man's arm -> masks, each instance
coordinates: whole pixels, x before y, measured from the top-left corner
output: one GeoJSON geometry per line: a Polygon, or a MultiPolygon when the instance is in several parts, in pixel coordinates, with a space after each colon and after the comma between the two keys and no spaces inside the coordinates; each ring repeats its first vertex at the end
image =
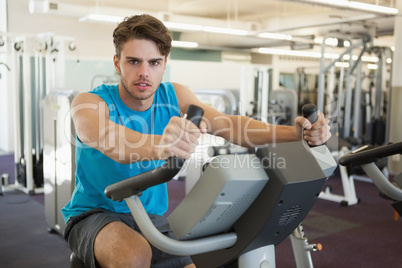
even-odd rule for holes
{"type": "Polygon", "coordinates": [[[120,163],[129,163],[146,160],[164,159],[173,155],[188,159],[193,151],[194,152],[200,132],[196,126],[184,118],[174,117],[170,120],[162,135],[143,134],[115,123],[109,119],[109,109],[103,99],[96,95],[91,93],[81,93],[72,101],[71,112],[77,135],[80,141],[98,150],[105,155],[114,160],[120,163]]]}
{"type": "Polygon", "coordinates": [[[268,124],[245,116],[235,115],[226,115],[207,105],[201,103],[195,95],[188,89],[182,85],[174,83],[176,93],[181,111],[185,110],[188,105],[193,104],[200,106],[204,109],[204,125],[208,133],[222,137],[232,143],[246,147],[253,147],[269,143],[297,141],[303,138],[308,141],[311,145],[318,145],[323,143],[328,140],[331,135],[329,131],[328,119],[325,118],[323,114],[319,114],[317,122],[311,125],[309,121],[302,117],[295,118],[295,126],[285,126],[268,124]]]}
{"type": "MultiPolygon", "coordinates": [[[[92,93],[81,93],[72,101],[71,111],[72,117],[78,138],[85,144],[98,150],[110,158],[121,163],[131,163],[135,159],[139,157],[146,158],[144,157],[152,158],[156,157],[155,153],[151,146],[151,135],[142,134],[115,123],[109,119],[109,108],[102,98],[92,93]]],[[[153,138],[157,143],[161,136],[154,136],[153,138]]]]}

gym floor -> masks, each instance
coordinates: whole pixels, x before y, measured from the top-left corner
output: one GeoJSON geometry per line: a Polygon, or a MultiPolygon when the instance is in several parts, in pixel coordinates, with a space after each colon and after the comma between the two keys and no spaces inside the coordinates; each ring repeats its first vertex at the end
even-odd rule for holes
{"type": "MultiPolygon", "coordinates": [[[[353,206],[343,207],[336,203],[324,200],[318,199],[313,208],[303,222],[305,233],[311,243],[319,243],[323,244],[323,250],[312,253],[314,267],[334,267],[395,268],[400,267],[400,240],[402,236],[402,221],[400,217],[394,218],[394,211],[391,205],[392,201],[380,197],[378,189],[371,183],[356,181],[355,186],[360,203],[353,206]]],[[[18,268],[22,267],[39,268],[69,267],[69,260],[70,250],[61,235],[48,233],[44,212],[44,195],[27,195],[19,191],[5,192],[0,198],[0,253],[1,267],[10,268],[18,268]]],[[[276,262],[278,268],[296,267],[293,256],[290,240],[286,240],[276,247],[276,262]]],[[[171,202],[168,214],[184,196],[184,181],[170,181],[168,185],[171,202]]],[[[6,155],[0,155],[0,174],[7,173],[12,177],[13,167],[13,157],[6,155]]],[[[339,178],[335,176],[329,179],[327,183],[335,193],[342,193],[342,186],[339,178]]]]}

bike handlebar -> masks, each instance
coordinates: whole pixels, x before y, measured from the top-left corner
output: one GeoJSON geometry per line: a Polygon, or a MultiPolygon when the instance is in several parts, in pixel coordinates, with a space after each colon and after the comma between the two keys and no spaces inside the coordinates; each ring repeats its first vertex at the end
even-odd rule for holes
{"type": "MultiPolygon", "coordinates": [[[[139,195],[145,190],[150,187],[170,181],[180,170],[184,163],[184,160],[178,157],[169,157],[163,165],[159,167],[149,171],[126,179],[108,186],[105,190],[105,195],[114,201],[122,201],[123,199],[133,195],[139,195]]],[[[186,113],[187,117],[185,117],[199,127],[203,114],[203,109],[199,107],[194,105],[190,105],[186,113]]]]}
{"type": "Polygon", "coordinates": [[[343,156],[339,159],[339,164],[345,166],[358,166],[366,164],[377,161],[382,158],[397,154],[402,154],[402,142],[394,143],[377,147],[369,146],[364,146],[350,153],[343,156]]]}

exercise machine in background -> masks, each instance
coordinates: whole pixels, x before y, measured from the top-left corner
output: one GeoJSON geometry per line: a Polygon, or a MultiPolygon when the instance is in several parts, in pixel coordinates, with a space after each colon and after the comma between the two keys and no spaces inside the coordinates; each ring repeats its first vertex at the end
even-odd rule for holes
{"type": "Polygon", "coordinates": [[[61,208],[69,201],[74,185],[75,162],[74,157],[75,147],[74,128],[69,113],[71,102],[75,94],[72,90],[64,88],[65,82],[65,56],[66,50],[75,51],[74,39],[70,37],[57,36],[50,32],[33,35],[9,35],[13,48],[11,53],[13,98],[14,99],[15,147],[14,155],[16,175],[14,184],[2,185],[1,190],[20,190],[29,194],[44,193],[45,212],[46,220],[49,226],[49,231],[56,231],[63,234],[65,225],[61,213],[61,208]]]}
{"type": "Polygon", "coordinates": [[[46,220],[49,227],[48,231],[51,232],[55,231],[63,235],[66,226],[62,215],[61,210],[70,199],[75,185],[75,130],[70,111],[71,102],[77,93],[72,90],[64,89],[54,90],[45,97],[43,108],[43,117],[44,127],[43,136],[44,140],[43,153],[43,163],[45,214],[46,220]]]}
{"type": "MultiPolygon", "coordinates": [[[[389,99],[391,90],[390,83],[386,87],[387,81],[386,60],[393,57],[389,49],[372,46],[370,35],[363,35],[360,41],[353,43],[350,37],[343,35],[331,35],[326,38],[335,37],[349,42],[350,46],[345,48],[344,52],[327,64],[324,57],[321,58],[317,103],[319,111],[325,111],[331,123],[333,137],[327,144],[337,159],[364,144],[380,145],[386,143],[388,134],[386,123],[389,119],[390,103],[389,99]],[[362,74],[362,58],[367,55],[373,55],[378,58],[377,69],[367,75],[362,74]],[[335,67],[337,63],[339,68],[338,79],[335,84],[335,67]],[[367,81],[368,89],[364,90],[363,81],[367,81]],[[353,51],[357,51],[358,56],[354,58],[353,51]],[[326,81],[327,89],[323,88],[326,81]]],[[[341,165],[338,170],[342,181],[343,193],[339,194],[332,193],[330,186],[325,187],[324,191],[320,194],[320,198],[339,203],[343,206],[350,206],[360,203],[356,192],[354,183],[356,179],[367,181],[362,175],[361,168],[348,168],[341,165]]],[[[325,39],[322,45],[322,54],[325,54],[325,39]]],[[[383,172],[387,174],[387,168],[382,165],[383,172]]]]}
{"type": "Polygon", "coordinates": [[[221,90],[215,89],[199,89],[194,91],[194,93],[201,102],[211,106],[212,107],[225,114],[231,115],[235,115],[239,114],[239,90],[235,89],[225,89],[221,90]]]}
{"type": "MultiPolygon", "coordinates": [[[[326,112],[328,118],[332,121],[333,137],[329,146],[334,155],[338,159],[351,150],[351,146],[356,145],[351,139],[350,130],[354,129],[353,135],[360,133],[361,111],[360,107],[361,103],[362,79],[362,56],[368,49],[371,39],[370,35],[363,35],[358,42],[354,42],[350,36],[335,34],[331,34],[324,39],[321,45],[321,52],[323,56],[326,51],[326,40],[332,38],[336,38],[350,44],[338,57],[333,59],[327,64],[324,56],[321,57],[320,64],[320,70],[317,97],[317,107],[319,111],[326,112]],[[340,68],[338,81],[335,84],[335,65],[341,63],[339,67],[340,68]],[[358,55],[357,59],[353,57],[356,50],[358,55]],[[327,87],[324,86],[327,78],[327,87]],[[344,91],[344,85],[347,87],[344,91]],[[354,105],[351,104],[353,99],[354,105]]],[[[340,195],[332,193],[328,186],[321,194],[320,198],[331,201],[338,202],[342,205],[348,206],[357,204],[359,201],[356,194],[353,176],[351,176],[346,168],[341,166],[339,168],[344,194],[340,195]]]]}
{"type": "Polygon", "coordinates": [[[240,91],[239,110],[239,114],[247,116],[267,123],[279,125],[294,125],[294,120],[298,114],[298,99],[296,91],[293,89],[285,89],[281,88],[277,89],[272,85],[272,68],[268,66],[252,66],[243,68],[242,73],[242,81],[240,91]]]}
{"type": "Polygon", "coordinates": [[[360,166],[371,179],[381,192],[394,201],[392,205],[401,217],[402,215],[402,173],[397,174],[393,179],[393,183],[384,175],[376,164],[380,159],[402,154],[402,142],[374,147],[370,145],[366,145],[359,148],[340,158],[339,163],[340,165],[352,167],[353,166],[360,166]]]}
{"type": "Polygon", "coordinates": [[[1,187],[4,191],[17,189],[29,194],[43,193],[44,189],[43,166],[43,109],[42,105],[45,97],[52,89],[64,86],[64,72],[65,64],[64,57],[66,49],[75,50],[74,38],[57,36],[50,32],[33,35],[15,35],[9,34],[9,38],[13,48],[11,53],[12,83],[14,104],[15,146],[14,155],[16,176],[14,184],[10,184],[1,187]]]}
{"type": "Polygon", "coordinates": [[[118,84],[119,82],[120,81],[118,76],[116,75],[110,75],[99,74],[92,76],[90,82],[89,91],[92,91],[96,87],[102,84],[106,84],[109,85],[114,84],[118,84]]]}
{"type": "Polygon", "coordinates": [[[270,102],[268,112],[268,123],[278,125],[294,125],[295,118],[298,116],[298,103],[297,94],[295,90],[289,89],[276,89],[271,92],[270,97],[270,102]]]}

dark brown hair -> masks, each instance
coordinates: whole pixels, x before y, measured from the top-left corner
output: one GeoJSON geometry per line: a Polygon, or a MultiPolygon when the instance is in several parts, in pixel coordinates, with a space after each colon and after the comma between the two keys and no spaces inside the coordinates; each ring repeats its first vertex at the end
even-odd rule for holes
{"type": "Polygon", "coordinates": [[[163,56],[167,57],[171,50],[171,46],[172,38],[169,31],[161,21],[154,17],[146,14],[141,15],[135,15],[130,17],[126,17],[116,28],[113,33],[113,41],[115,48],[116,56],[120,59],[121,50],[124,44],[128,41],[132,39],[142,39],[154,41],[159,49],[159,51],[163,56]]]}

